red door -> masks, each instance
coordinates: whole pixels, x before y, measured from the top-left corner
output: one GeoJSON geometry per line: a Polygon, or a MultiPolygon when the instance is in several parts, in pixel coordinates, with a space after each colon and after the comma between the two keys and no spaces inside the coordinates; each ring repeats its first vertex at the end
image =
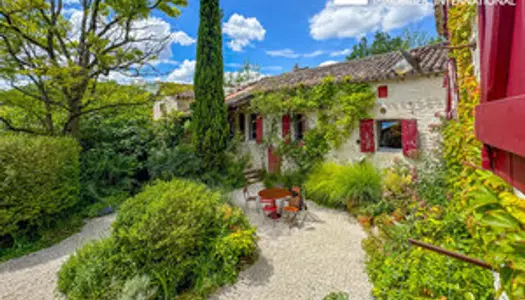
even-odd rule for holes
{"type": "Polygon", "coordinates": [[[491,6],[483,6],[479,8],[480,18],[479,23],[481,59],[481,78],[482,96],[481,103],[476,109],[476,135],[485,144],[483,152],[484,167],[491,170],[522,191],[525,191],[525,66],[525,2],[516,0],[516,6],[499,5],[491,6]]]}
{"type": "Polygon", "coordinates": [[[280,171],[280,158],[274,151],[272,147],[269,147],[268,150],[268,171],[271,173],[279,173],[280,171]]]}

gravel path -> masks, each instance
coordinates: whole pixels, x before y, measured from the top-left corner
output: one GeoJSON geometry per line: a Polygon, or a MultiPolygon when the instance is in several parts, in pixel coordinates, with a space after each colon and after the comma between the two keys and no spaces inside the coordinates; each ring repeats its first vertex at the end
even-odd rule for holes
{"type": "Polygon", "coordinates": [[[107,235],[111,224],[115,218],[115,214],[103,217],[94,219],[88,221],[80,233],[76,234],[49,248],[0,264],[0,299],[19,300],[25,299],[30,300],[53,299],[57,280],[56,273],[71,253],[89,241],[100,238],[107,235]]]}
{"type": "MultiPolygon", "coordinates": [[[[237,282],[233,286],[225,287],[211,298],[215,300],[262,300],[266,299],[277,300],[300,300],[321,299],[329,293],[335,291],[342,291],[347,292],[352,300],[371,299],[371,285],[364,270],[364,264],[365,254],[361,247],[361,240],[366,236],[360,226],[346,212],[323,208],[309,202],[309,212],[315,217],[316,221],[307,221],[301,229],[294,227],[290,230],[288,225],[280,221],[274,224],[255,212],[252,202],[248,210],[248,214],[253,225],[258,227],[260,258],[255,264],[241,273],[237,282]]],[[[234,195],[235,202],[244,208],[244,199],[241,191],[236,191],[234,195]]],[[[252,194],[261,189],[260,185],[250,187],[252,194]]]]}
{"type": "MultiPolygon", "coordinates": [[[[321,299],[331,291],[346,291],[352,300],[371,299],[371,288],[364,270],[364,253],[361,247],[361,240],[366,236],[358,224],[344,212],[319,207],[313,203],[309,203],[309,211],[315,220],[307,220],[302,228],[295,227],[290,230],[288,225],[281,221],[273,223],[257,213],[251,203],[247,212],[253,225],[258,226],[260,256],[257,262],[241,273],[236,284],[221,289],[210,299],[217,300],[280,300],[299,300],[321,299]]],[[[52,247],[0,264],[0,299],[19,300],[53,299],[57,280],[56,273],[71,253],[87,242],[108,235],[111,223],[115,220],[115,215],[90,220],[80,233],[74,235],[52,247]]],[[[244,208],[244,200],[241,190],[233,193],[235,202],[244,208]]],[[[253,194],[262,187],[257,185],[250,188],[253,194]]]]}

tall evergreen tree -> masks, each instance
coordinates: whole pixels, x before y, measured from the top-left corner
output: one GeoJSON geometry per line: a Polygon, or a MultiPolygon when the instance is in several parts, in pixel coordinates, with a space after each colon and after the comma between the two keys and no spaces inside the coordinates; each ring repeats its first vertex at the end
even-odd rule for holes
{"type": "Polygon", "coordinates": [[[200,21],[198,35],[196,70],[194,80],[194,88],[196,100],[193,111],[193,142],[198,154],[202,156],[206,168],[219,168],[224,161],[224,152],[227,146],[229,133],[229,124],[227,118],[227,109],[225,104],[223,87],[224,79],[224,71],[222,49],[221,12],[219,5],[219,0],[201,0],[200,7],[200,21]]]}

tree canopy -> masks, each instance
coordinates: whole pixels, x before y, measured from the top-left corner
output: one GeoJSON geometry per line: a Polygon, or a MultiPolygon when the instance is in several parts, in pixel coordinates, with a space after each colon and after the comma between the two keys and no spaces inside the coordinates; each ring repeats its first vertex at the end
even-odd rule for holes
{"type": "Polygon", "coordinates": [[[99,80],[120,72],[132,76],[140,74],[145,67],[163,51],[170,41],[171,35],[161,35],[151,27],[152,23],[150,17],[154,10],[176,18],[180,12],[178,7],[185,5],[187,0],[80,0],[78,8],[71,14],[71,9],[65,9],[63,0],[2,0],[0,4],[0,79],[13,90],[17,92],[19,97],[0,102],[0,122],[9,130],[48,134],[67,134],[78,135],[80,116],[120,105],[134,105],[134,102],[118,102],[100,106],[96,105],[91,96],[95,94],[99,80]],[[19,110],[37,120],[43,127],[42,131],[34,132],[33,123],[15,124],[13,112],[19,110]]]}
{"type": "Polygon", "coordinates": [[[401,36],[393,37],[388,33],[386,32],[377,31],[374,36],[373,40],[370,44],[366,36],[361,38],[357,44],[353,46],[352,52],[346,58],[347,60],[351,60],[368,56],[401,50],[401,49],[406,50],[431,44],[439,43],[442,40],[438,37],[434,37],[424,32],[407,29],[401,36]]]}

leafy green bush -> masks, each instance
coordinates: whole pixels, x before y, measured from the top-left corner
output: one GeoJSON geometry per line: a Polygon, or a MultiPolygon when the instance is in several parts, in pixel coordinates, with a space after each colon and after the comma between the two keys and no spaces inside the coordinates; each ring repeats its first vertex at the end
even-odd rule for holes
{"type": "Polygon", "coordinates": [[[59,290],[67,295],[69,299],[111,299],[119,296],[127,281],[139,274],[152,278],[147,290],[158,289],[158,297],[171,298],[182,293],[189,292],[204,296],[218,286],[234,281],[244,260],[253,256],[255,251],[255,229],[250,227],[248,222],[241,210],[224,203],[222,194],[212,191],[202,184],[177,179],[170,182],[159,182],[146,188],[134,197],[127,200],[121,207],[110,238],[86,246],[69,259],[59,272],[59,290]]]}
{"type": "Polygon", "coordinates": [[[342,292],[332,292],[323,298],[323,300],[348,300],[349,298],[349,297],[348,293],[342,292]]]}
{"type": "Polygon", "coordinates": [[[342,208],[346,205],[348,201],[353,201],[359,204],[379,202],[381,195],[381,176],[378,170],[371,164],[367,162],[349,165],[340,165],[330,162],[325,162],[313,171],[307,180],[305,185],[309,198],[323,205],[342,208]]]}
{"type": "Polygon", "coordinates": [[[462,215],[451,210],[432,206],[419,205],[414,207],[413,214],[409,215],[406,220],[395,224],[374,222],[378,228],[377,233],[368,230],[368,238],[363,241],[363,246],[368,256],[366,264],[367,273],[373,285],[373,295],[379,299],[418,299],[425,298],[438,299],[442,297],[449,299],[492,299],[494,291],[492,287],[492,276],[491,272],[458,260],[452,259],[415,246],[409,246],[408,238],[419,240],[474,257],[479,257],[480,249],[473,247],[462,215]]]}
{"type": "Polygon", "coordinates": [[[136,107],[124,109],[104,111],[97,114],[87,116],[81,120],[81,142],[83,149],[81,156],[81,170],[82,200],[84,206],[95,205],[108,202],[107,197],[111,197],[116,194],[126,193],[130,195],[139,190],[140,186],[149,179],[146,168],[147,152],[154,137],[153,124],[145,107],[136,107]]]}
{"type": "Polygon", "coordinates": [[[362,243],[367,255],[367,272],[371,281],[374,285],[373,295],[379,299],[416,299],[427,298],[438,299],[442,297],[449,299],[493,299],[492,274],[477,267],[424,249],[409,245],[408,239],[412,238],[474,257],[480,257],[481,249],[472,243],[472,237],[466,225],[466,214],[454,203],[447,203],[446,198],[448,188],[440,160],[426,159],[417,169],[403,164],[396,164],[384,171],[384,188],[383,199],[372,207],[377,230],[367,230],[368,237],[362,243]]]}
{"type": "Polygon", "coordinates": [[[224,168],[220,170],[216,169],[206,169],[201,158],[190,145],[182,144],[174,148],[166,147],[160,147],[151,149],[148,156],[148,169],[149,173],[153,179],[170,180],[174,178],[186,178],[196,180],[205,183],[210,186],[216,187],[218,186],[228,188],[242,187],[245,183],[244,170],[248,160],[247,158],[235,156],[232,151],[225,153],[225,157],[224,168]]]}
{"type": "Polygon", "coordinates": [[[77,142],[70,138],[56,138],[9,134],[0,136],[0,237],[6,241],[15,236],[33,232],[43,226],[47,226],[54,222],[55,217],[76,204],[79,197],[79,156],[80,148],[77,142]]]}

